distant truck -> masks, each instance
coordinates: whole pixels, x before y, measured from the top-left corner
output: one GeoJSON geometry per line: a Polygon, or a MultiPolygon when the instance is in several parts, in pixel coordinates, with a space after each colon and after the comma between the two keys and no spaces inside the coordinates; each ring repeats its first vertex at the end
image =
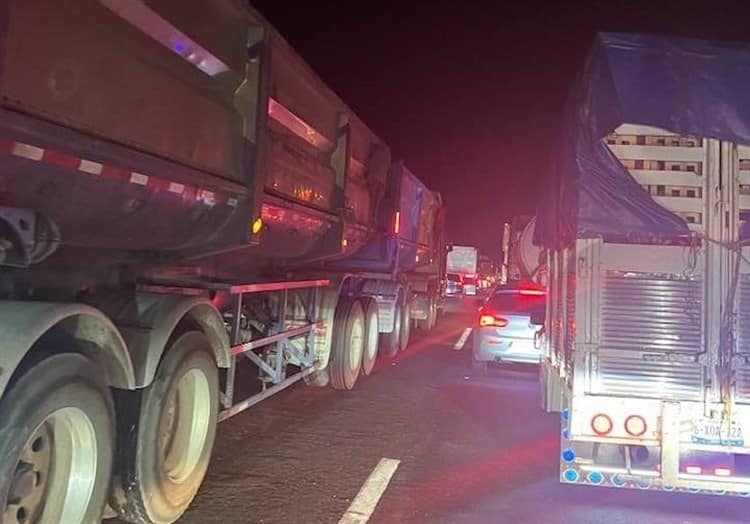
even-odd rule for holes
{"type": "Polygon", "coordinates": [[[476,295],[477,289],[477,277],[478,249],[474,247],[454,245],[447,255],[446,266],[446,273],[460,276],[463,288],[464,295],[476,295]]]}
{"type": "Polygon", "coordinates": [[[750,118],[747,86],[750,82],[750,47],[644,35],[603,34],[598,37],[568,112],[556,170],[538,211],[536,241],[544,247],[549,266],[545,330],[546,350],[541,366],[542,406],[561,415],[560,479],[563,483],[747,497],[750,492],[750,246],[750,118]]]}
{"type": "Polygon", "coordinates": [[[477,273],[478,285],[480,289],[489,288],[496,281],[497,271],[497,267],[491,258],[485,254],[480,254],[479,257],[477,273]]]}
{"type": "Polygon", "coordinates": [[[246,2],[230,0],[71,0],[67,2],[4,0],[0,9],[0,386],[0,522],[98,523],[105,514],[140,524],[175,522],[187,510],[207,471],[218,423],[299,382],[347,390],[373,371],[378,356],[393,356],[408,345],[411,325],[433,326],[443,270],[443,202],[400,162],[392,162],[390,149],[310,68],[275,29],[246,2]]]}

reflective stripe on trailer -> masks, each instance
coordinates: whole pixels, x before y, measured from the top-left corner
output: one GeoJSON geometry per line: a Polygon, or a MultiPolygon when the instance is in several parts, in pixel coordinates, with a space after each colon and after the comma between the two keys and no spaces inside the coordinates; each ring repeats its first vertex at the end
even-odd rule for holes
{"type": "Polygon", "coordinates": [[[201,188],[186,185],[150,175],[76,157],[57,151],[19,142],[4,140],[0,140],[0,154],[6,154],[32,161],[76,171],[105,179],[121,181],[153,190],[161,190],[180,195],[186,199],[192,199],[209,206],[222,204],[232,207],[238,206],[240,194],[225,194],[201,188]]]}

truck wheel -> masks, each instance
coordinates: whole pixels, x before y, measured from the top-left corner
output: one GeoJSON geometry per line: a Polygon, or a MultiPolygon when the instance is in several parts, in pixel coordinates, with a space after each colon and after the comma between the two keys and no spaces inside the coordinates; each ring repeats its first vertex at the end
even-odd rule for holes
{"type": "Polygon", "coordinates": [[[334,389],[345,390],[352,390],[357,380],[361,368],[365,343],[365,317],[361,301],[347,298],[341,298],[336,309],[333,327],[333,338],[329,368],[331,384],[334,389]]]}
{"type": "Polygon", "coordinates": [[[365,327],[364,348],[362,362],[362,374],[366,376],[370,374],[375,365],[378,356],[379,334],[379,322],[377,302],[373,299],[368,297],[360,298],[364,310],[365,320],[365,327]]]}
{"type": "Polygon", "coordinates": [[[389,333],[381,333],[379,339],[379,352],[384,356],[390,358],[395,357],[399,350],[400,346],[403,315],[403,310],[401,300],[399,298],[394,307],[393,322],[393,330],[389,333]]]}
{"type": "Polygon", "coordinates": [[[55,522],[93,524],[100,523],[109,489],[113,460],[114,410],[110,391],[102,379],[102,370],[87,358],[76,354],[60,354],[49,357],[35,366],[15,383],[0,404],[0,523],[55,522]]]}
{"type": "Polygon", "coordinates": [[[438,312],[437,296],[433,295],[430,298],[430,308],[428,313],[427,326],[427,330],[431,330],[435,328],[437,322],[438,312]]]}
{"type": "Polygon", "coordinates": [[[414,327],[418,329],[428,331],[434,328],[436,323],[437,315],[437,303],[436,299],[434,295],[429,295],[428,302],[427,319],[414,319],[414,327]]]}
{"type": "Polygon", "coordinates": [[[118,461],[120,486],[114,490],[112,504],[124,519],[134,523],[167,524],[176,521],[188,507],[198,490],[206,473],[215,437],[218,412],[218,372],[208,339],[203,333],[193,331],[182,334],[174,340],[162,359],[152,384],[144,390],[139,404],[137,396],[129,395],[117,404],[124,416],[132,412],[132,419],[119,426],[118,461]]]}
{"type": "Polygon", "coordinates": [[[405,351],[409,344],[410,338],[412,321],[411,316],[411,301],[407,298],[405,298],[402,310],[403,318],[401,323],[401,327],[399,341],[399,351],[405,351]]]}

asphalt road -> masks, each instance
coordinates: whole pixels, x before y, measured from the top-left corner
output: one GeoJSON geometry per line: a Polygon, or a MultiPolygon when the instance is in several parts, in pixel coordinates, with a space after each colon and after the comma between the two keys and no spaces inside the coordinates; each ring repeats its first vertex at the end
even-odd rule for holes
{"type": "Polygon", "coordinates": [[[386,363],[349,393],[297,386],[222,424],[209,474],[196,500],[180,522],[185,524],[232,523],[337,523],[379,460],[385,456],[401,462],[372,516],[371,523],[568,523],[572,524],[729,523],[750,521],[747,499],[567,486],[558,484],[559,423],[557,415],[547,415],[538,408],[537,376],[535,367],[507,367],[492,369],[487,376],[474,376],[470,369],[470,342],[462,352],[452,349],[462,330],[470,324],[470,303],[443,317],[434,333],[417,333],[410,348],[395,361],[386,363]]]}

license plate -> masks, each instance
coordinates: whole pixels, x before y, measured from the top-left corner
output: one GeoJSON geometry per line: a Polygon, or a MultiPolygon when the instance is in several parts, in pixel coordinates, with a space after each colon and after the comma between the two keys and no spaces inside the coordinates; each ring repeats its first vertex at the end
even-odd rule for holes
{"type": "Polygon", "coordinates": [[[700,444],[735,446],[744,446],[744,437],[742,428],[739,424],[709,419],[698,419],[693,421],[693,427],[692,442],[700,444]]]}

